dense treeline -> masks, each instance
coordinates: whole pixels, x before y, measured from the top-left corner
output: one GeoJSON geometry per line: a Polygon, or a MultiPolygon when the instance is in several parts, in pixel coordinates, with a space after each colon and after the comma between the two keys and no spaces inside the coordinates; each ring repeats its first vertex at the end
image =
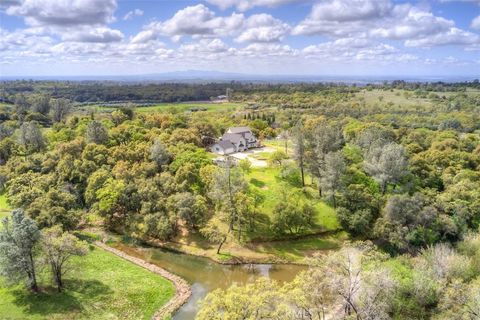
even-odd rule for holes
{"type": "MultiPolygon", "coordinates": [[[[360,88],[355,85],[350,85],[331,83],[302,83],[294,84],[246,83],[240,82],[196,84],[176,83],[131,83],[83,81],[84,82],[68,81],[4,81],[0,83],[2,88],[0,95],[1,102],[14,102],[16,93],[28,94],[39,93],[47,94],[55,98],[62,98],[77,102],[87,102],[91,103],[100,102],[123,101],[166,102],[197,101],[205,101],[217,96],[233,94],[232,98],[238,99],[257,94],[283,94],[324,92],[329,93],[333,92],[342,94],[359,92],[360,88]]],[[[392,89],[400,89],[418,92],[462,92],[469,88],[480,88],[479,82],[476,80],[472,82],[458,83],[446,83],[442,82],[426,83],[397,81],[381,84],[369,84],[364,87],[370,90],[374,88],[383,90],[392,89]]]]}

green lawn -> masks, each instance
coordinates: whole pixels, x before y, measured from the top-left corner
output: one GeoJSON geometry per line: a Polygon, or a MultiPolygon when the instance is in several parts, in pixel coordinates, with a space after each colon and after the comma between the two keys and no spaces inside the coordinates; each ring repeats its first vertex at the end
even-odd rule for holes
{"type": "Polygon", "coordinates": [[[0,211],[6,211],[10,210],[10,208],[7,202],[6,194],[2,193],[4,194],[0,194],[0,211]]]}
{"type": "MultiPolygon", "coordinates": [[[[296,194],[302,201],[311,203],[316,209],[317,214],[315,218],[315,224],[308,233],[314,233],[318,232],[336,230],[339,226],[334,209],[321,200],[318,196],[316,190],[308,186],[303,191],[301,187],[289,184],[278,177],[280,168],[276,167],[270,167],[266,168],[255,168],[247,175],[247,179],[250,183],[252,187],[257,188],[263,195],[265,199],[260,206],[260,212],[271,218],[275,205],[284,200],[284,197],[296,194]]],[[[251,237],[259,236],[263,238],[267,237],[272,232],[268,230],[269,224],[260,225],[259,231],[251,237]]]]}
{"type": "Polygon", "coordinates": [[[5,217],[9,214],[10,210],[10,208],[7,202],[6,195],[4,194],[0,194],[0,219],[4,218],[5,217]]]}
{"type": "Polygon", "coordinates": [[[173,297],[175,290],[173,284],[167,280],[159,276],[107,252],[95,247],[86,257],[77,257],[71,262],[75,269],[65,278],[66,291],[58,294],[49,284],[50,280],[48,274],[44,272],[41,280],[42,294],[31,294],[21,286],[6,288],[0,278],[0,319],[72,319],[150,319],[157,309],[173,297]]]}

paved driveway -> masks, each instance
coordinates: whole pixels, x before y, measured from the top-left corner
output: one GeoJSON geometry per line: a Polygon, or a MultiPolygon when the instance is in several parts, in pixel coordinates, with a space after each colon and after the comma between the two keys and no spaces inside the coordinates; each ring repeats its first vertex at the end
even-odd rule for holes
{"type": "MultiPolygon", "coordinates": [[[[267,161],[262,159],[258,159],[254,156],[263,153],[271,153],[275,151],[275,149],[270,147],[259,147],[261,148],[256,148],[248,150],[243,152],[239,152],[231,154],[229,155],[232,157],[239,160],[248,159],[251,163],[253,168],[254,167],[267,167],[268,165],[267,161]]],[[[219,159],[224,159],[221,157],[219,157],[219,159]]]]}

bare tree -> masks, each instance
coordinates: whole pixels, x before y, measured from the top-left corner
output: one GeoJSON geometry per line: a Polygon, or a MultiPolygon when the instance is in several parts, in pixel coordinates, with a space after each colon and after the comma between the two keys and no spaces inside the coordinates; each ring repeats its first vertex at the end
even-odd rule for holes
{"type": "Polygon", "coordinates": [[[392,142],[384,145],[371,148],[367,153],[364,163],[365,170],[379,183],[383,194],[386,192],[387,186],[390,183],[398,183],[407,173],[408,162],[405,150],[401,145],[392,142]]]}
{"type": "Polygon", "coordinates": [[[314,129],[310,132],[308,138],[306,139],[307,143],[306,162],[310,172],[318,181],[318,187],[319,195],[322,195],[320,180],[322,175],[322,170],[325,161],[325,157],[328,153],[340,150],[344,143],[342,128],[337,125],[331,125],[323,121],[316,125],[314,129]]]}
{"type": "Polygon", "coordinates": [[[29,122],[25,122],[20,126],[19,130],[18,141],[20,145],[24,146],[27,152],[35,152],[39,151],[45,147],[45,142],[42,134],[39,127],[33,120],[29,122]]]}
{"type": "Polygon", "coordinates": [[[389,272],[378,263],[380,257],[370,253],[372,246],[360,244],[354,247],[346,247],[339,251],[331,254],[325,259],[320,260],[320,268],[315,272],[319,272],[320,286],[329,293],[328,300],[324,300],[327,306],[330,310],[330,314],[343,314],[339,317],[346,318],[354,318],[358,320],[366,319],[388,319],[388,315],[391,305],[391,300],[390,298],[394,291],[396,284],[389,272]],[[342,306],[341,310],[337,309],[340,304],[342,306]]]}
{"type": "Polygon", "coordinates": [[[156,139],[150,150],[150,159],[155,162],[158,166],[160,168],[164,165],[168,164],[171,160],[171,156],[168,151],[166,147],[161,141],[160,139],[156,139]]]}
{"type": "Polygon", "coordinates": [[[50,104],[50,97],[47,95],[43,94],[41,95],[37,95],[33,97],[32,102],[32,111],[35,112],[42,113],[40,114],[46,115],[49,113],[51,105],[50,104]]]}
{"type": "Polygon", "coordinates": [[[323,167],[321,171],[322,172],[320,181],[322,189],[326,191],[327,195],[332,198],[334,208],[336,208],[336,193],[342,188],[343,184],[342,180],[346,170],[346,166],[344,157],[341,151],[337,151],[328,153],[325,157],[325,162],[323,167]]]}
{"type": "MultiPolygon", "coordinates": [[[[217,210],[217,214],[224,214],[221,220],[228,224],[228,233],[233,232],[236,224],[240,234],[241,225],[244,220],[242,216],[243,211],[239,202],[244,198],[240,195],[247,193],[248,185],[243,175],[238,168],[234,168],[232,161],[229,157],[226,157],[226,161],[222,168],[215,173],[212,187],[209,194],[210,198],[216,203],[217,210]]],[[[227,236],[223,237],[226,241],[227,236]]]]}
{"type": "Polygon", "coordinates": [[[52,118],[54,122],[59,122],[64,121],[68,114],[70,113],[72,106],[70,101],[66,99],[53,99],[51,103],[51,108],[52,118]]]}
{"type": "MultiPolygon", "coordinates": [[[[300,120],[293,129],[292,134],[293,139],[294,143],[294,157],[300,169],[302,181],[302,187],[305,187],[305,173],[304,175],[305,165],[306,150],[305,141],[305,134],[303,126],[300,120]]],[[[287,145],[285,148],[287,149],[287,145]]]]}
{"type": "Polygon", "coordinates": [[[86,243],[81,241],[73,235],[67,232],[62,232],[61,226],[55,226],[51,228],[43,230],[41,244],[45,262],[50,265],[53,278],[59,292],[61,292],[63,288],[63,275],[68,271],[67,264],[71,257],[85,255],[87,252],[87,247],[86,243]]]}
{"type": "Polygon", "coordinates": [[[108,133],[107,129],[101,122],[94,120],[88,124],[88,126],[86,132],[86,138],[87,142],[91,143],[102,144],[106,143],[108,140],[108,133]]]}

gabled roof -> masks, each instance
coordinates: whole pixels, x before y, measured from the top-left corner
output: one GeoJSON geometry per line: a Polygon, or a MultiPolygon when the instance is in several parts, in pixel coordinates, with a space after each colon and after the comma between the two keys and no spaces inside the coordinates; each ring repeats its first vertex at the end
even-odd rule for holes
{"type": "Polygon", "coordinates": [[[235,144],[239,144],[239,143],[244,141],[244,139],[242,136],[242,135],[234,133],[226,133],[221,137],[222,141],[229,141],[235,144]]]}
{"type": "Polygon", "coordinates": [[[228,129],[228,132],[231,133],[239,134],[249,132],[251,132],[251,129],[249,127],[245,126],[241,127],[232,127],[228,129]]]}
{"type": "Polygon", "coordinates": [[[235,147],[232,143],[231,141],[227,140],[221,140],[223,141],[218,141],[218,144],[221,148],[225,150],[231,148],[235,149],[235,147]]]}

